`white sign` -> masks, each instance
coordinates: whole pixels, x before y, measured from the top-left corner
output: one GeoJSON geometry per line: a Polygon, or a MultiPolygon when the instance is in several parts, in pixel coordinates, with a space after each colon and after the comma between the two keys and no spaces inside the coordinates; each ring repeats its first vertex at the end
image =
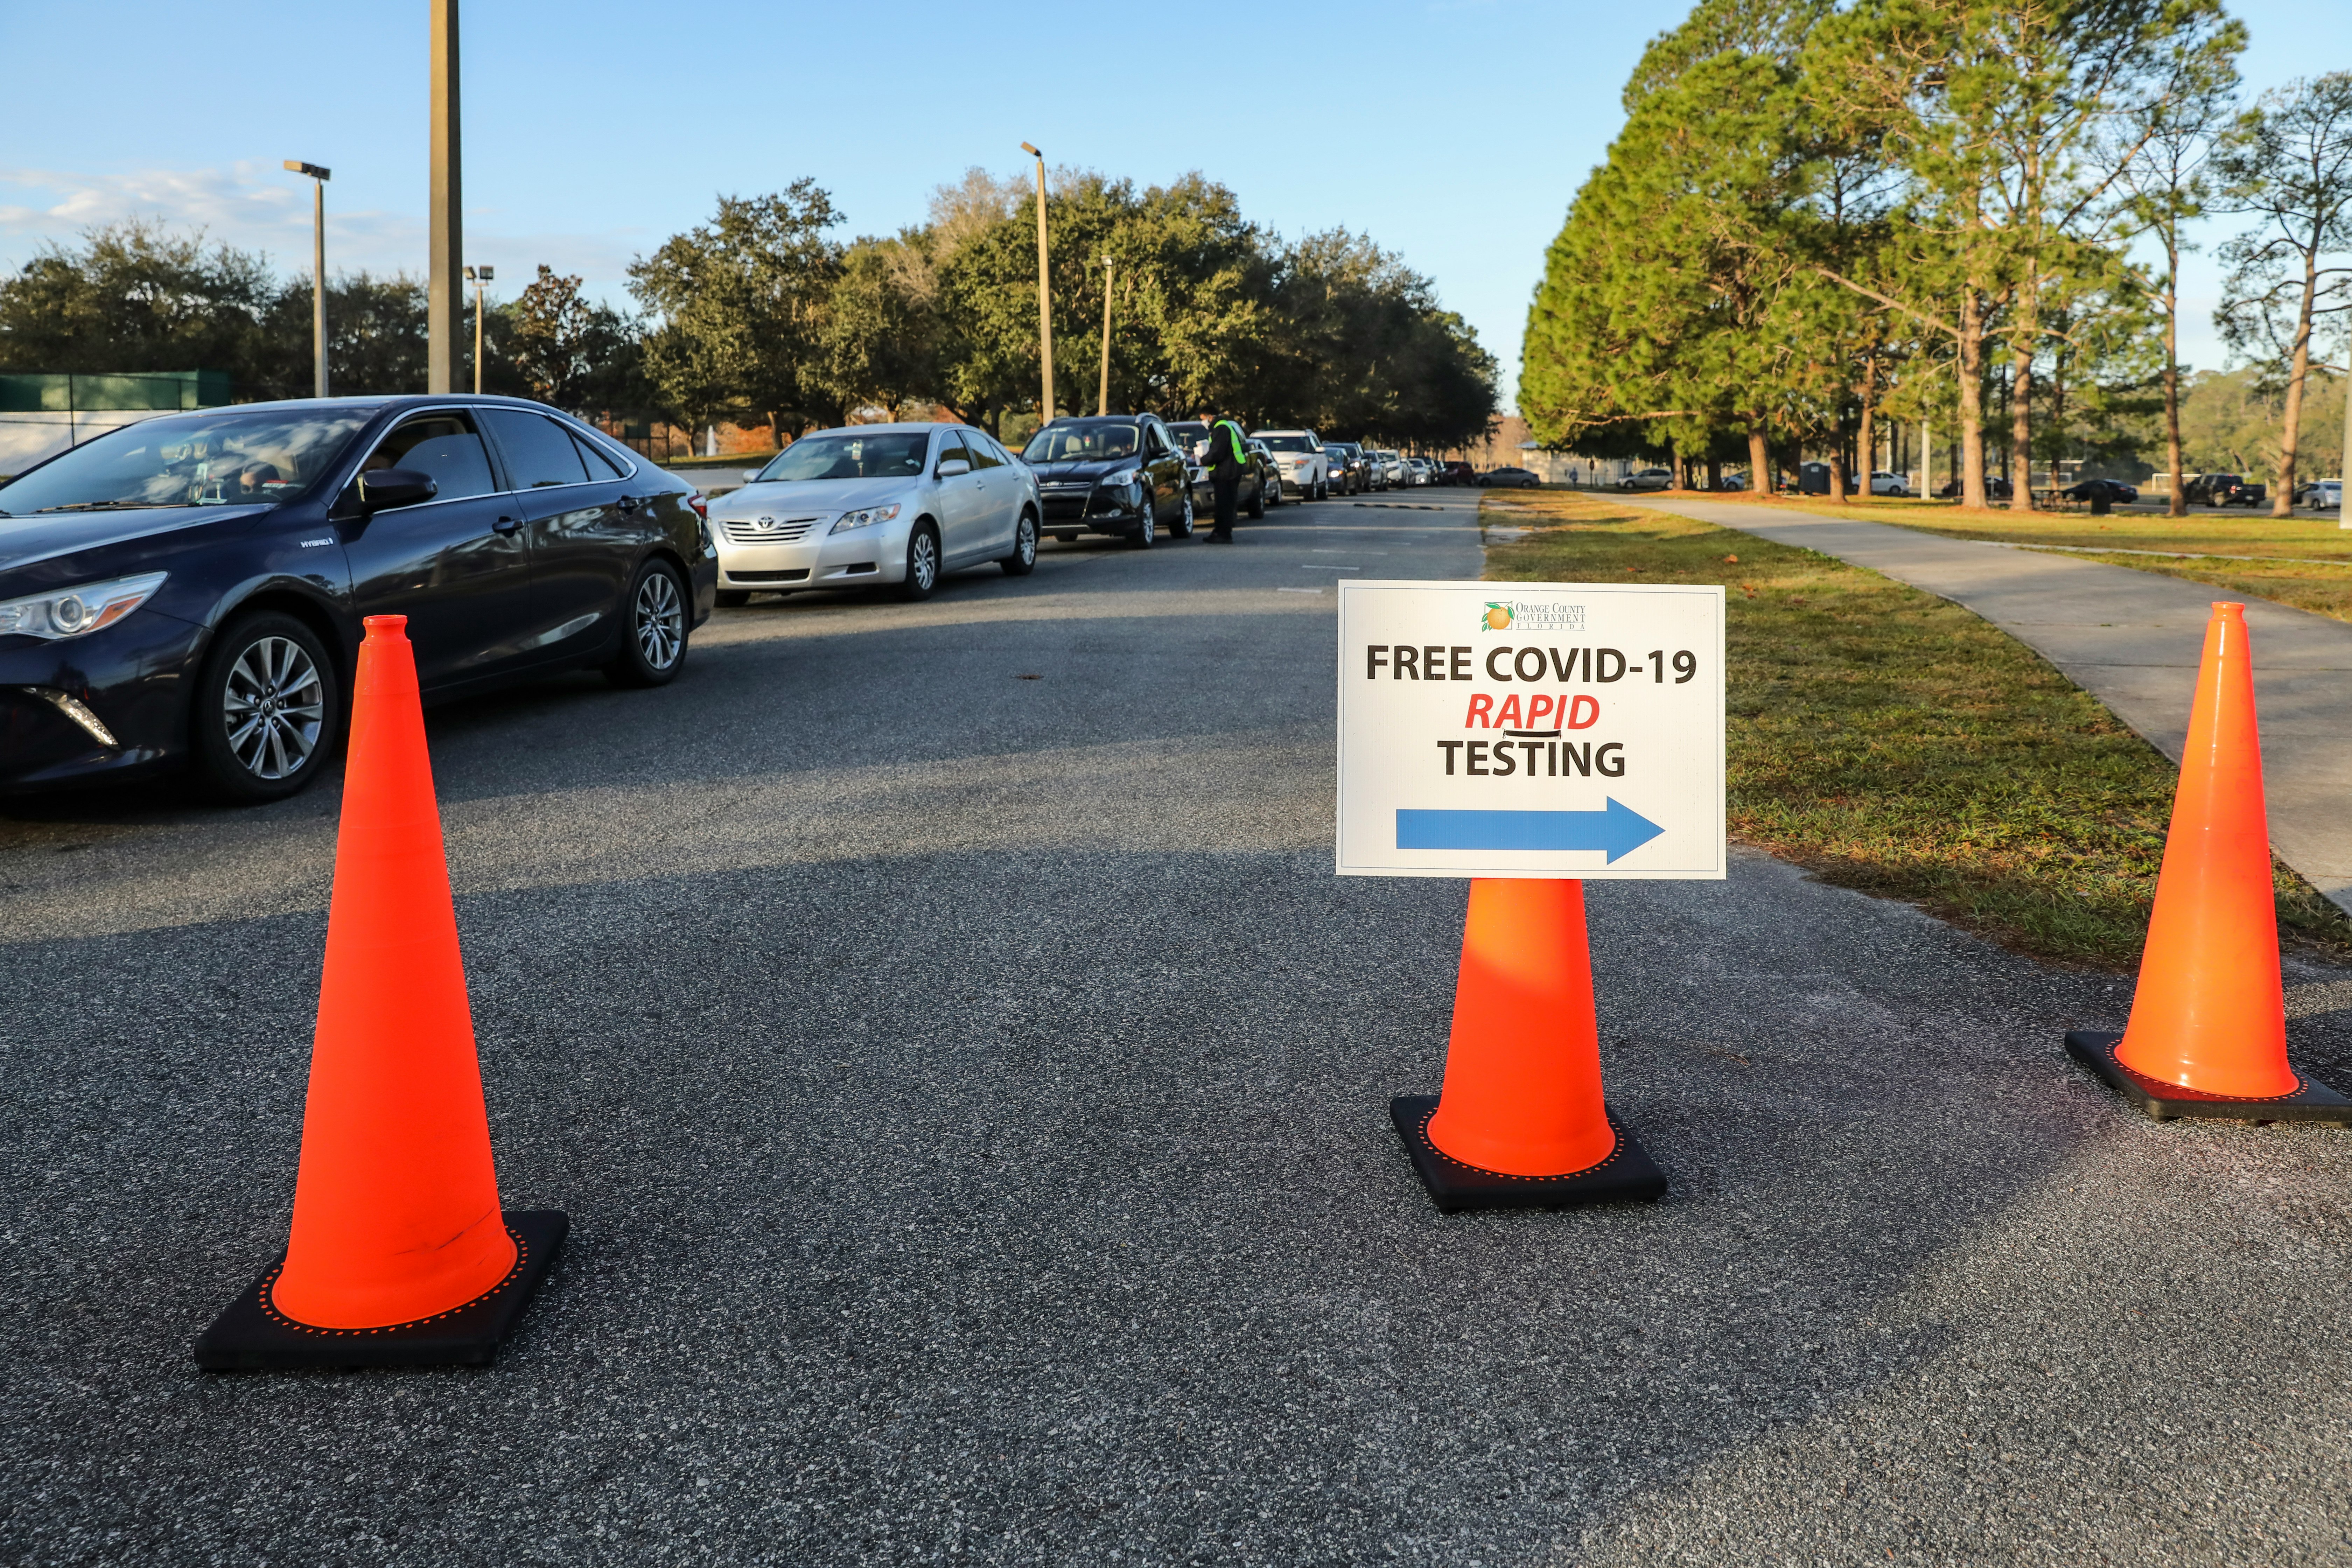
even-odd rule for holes
{"type": "Polygon", "coordinates": [[[1345,581],[1339,583],[1339,806],[1337,870],[1342,875],[1611,879],[1722,879],[1726,874],[1724,591],[1721,586],[1345,581]]]}

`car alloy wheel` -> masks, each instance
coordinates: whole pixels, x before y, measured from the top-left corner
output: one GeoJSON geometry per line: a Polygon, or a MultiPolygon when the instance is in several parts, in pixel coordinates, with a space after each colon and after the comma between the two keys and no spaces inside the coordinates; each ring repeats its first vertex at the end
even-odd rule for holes
{"type": "Polygon", "coordinates": [[[630,629],[643,663],[652,671],[667,672],[682,655],[685,644],[684,607],[676,581],[667,571],[653,571],[643,576],[633,601],[630,629]]]}
{"type": "Polygon", "coordinates": [[[936,531],[928,521],[918,524],[909,535],[905,576],[900,588],[901,597],[911,601],[928,598],[936,590],[940,575],[940,547],[936,531]]]}
{"type": "Polygon", "coordinates": [[[325,691],[317,665],[306,649],[288,637],[267,636],[249,643],[232,661],[222,692],[222,718],[231,755],[253,778],[273,785],[287,781],[307,765],[320,742],[325,715],[325,691]]]}
{"type": "MultiPolygon", "coordinates": [[[[1155,503],[1146,500],[1140,521],[1134,531],[1129,535],[1129,542],[1134,549],[1151,549],[1156,542],[1158,530],[1155,503]]],[[[1190,507],[1189,492],[1186,497],[1185,504],[1188,510],[1190,507]]]]}
{"type": "Polygon", "coordinates": [[[1007,575],[1026,575],[1034,569],[1038,552],[1038,533],[1035,517],[1025,510],[1018,520],[1013,552],[998,563],[1007,575]]]}
{"type": "Polygon", "coordinates": [[[316,631],[299,619],[280,612],[259,610],[237,617],[221,629],[197,679],[191,711],[194,760],[200,780],[211,795],[226,802],[248,805],[289,796],[309,784],[341,738],[343,722],[342,675],[316,631]]]}
{"type": "Polygon", "coordinates": [[[604,668],[609,680],[625,687],[653,687],[669,682],[682,667],[689,634],[688,605],[679,575],[667,562],[657,558],[644,562],[625,598],[625,616],[618,647],[604,668]]]}
{"type": "Polygon", "coordinates": [[[1183,496],[1179,519],[1170,529],[1171,536],[1178,538],[1190,538],[1195,531],[1196,516],[1193,500],[1188,487],[1183,496]]]}

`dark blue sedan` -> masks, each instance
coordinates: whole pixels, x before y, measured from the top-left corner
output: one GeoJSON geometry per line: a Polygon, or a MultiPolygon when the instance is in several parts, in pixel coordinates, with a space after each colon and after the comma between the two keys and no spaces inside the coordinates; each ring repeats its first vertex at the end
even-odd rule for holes
{"type": "Polygon", "coordinates": [[[671,680],[715,599],[717,559],[692,489],[586,426],[541,405],[514,399],[452,395],[267,403],[158,417],[96,437],[0,485],[0,790],[28,790],[190,765],[216,795],[246,803],[282,797],[309,784],[339,743],[363,616],[404,614],[428,701],[572,667],[600,666],[618,683],[650,686],[671,680]]]}

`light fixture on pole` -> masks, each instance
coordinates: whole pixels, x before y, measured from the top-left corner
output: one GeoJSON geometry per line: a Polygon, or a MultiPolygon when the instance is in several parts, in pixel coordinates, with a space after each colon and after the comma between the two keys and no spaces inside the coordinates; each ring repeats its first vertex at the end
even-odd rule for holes
{"type": "Polygon", "coordinates": [[[1040,327],[1042,377],[1041,426],[1053,420],[1055,401],[1050,313],[1050,290],[1045,173],[1040,150],[1024,142],[1021,147],[1036,160],[1040,327]]]}
{"type": "Polygon", "coordinates": [[[465,279],[474,284],[474,308],[475,328],[474,342],[474,393],[478,395],[483,392],[484,310],[483,299],[484,288],[495,276],[494,266],[466,266],[464,272],[465,279]]]}
{"type": "Polygon", "coordinates": [[[323,185],[331,177],[330,169],[298,160],[284,160],[283,168],[314,180],[314,396],[323,398],[330,396],[324,266],[323,216],[323,185]]]}
{"type": "Polygon", "coordinates": [[[1115,257],[1107,252],[1101,257],[1105,276],[1105,296],[1099,394],[1098,398],[1098,416],[1108,416],[1112,313],[1111,294],[1115,257]]]}

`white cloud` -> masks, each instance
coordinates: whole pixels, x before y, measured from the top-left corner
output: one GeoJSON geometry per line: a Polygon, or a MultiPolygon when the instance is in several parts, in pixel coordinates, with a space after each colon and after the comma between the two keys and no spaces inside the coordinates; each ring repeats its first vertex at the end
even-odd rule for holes
{"type": "MultiPolygon", "coordinates": [[[[306,272],[311,243],[310,182],[259,162],[241,162],[224,168],[156,169],[103,174],[0,166],[0,270],[21,265],[46,242],[72,244],[85,229],[135,218],[156,219],[177,229],[202,229],[209,240],[267,253],[277,267],[288,272],[306,272]]],[[[599,234],[500,232],[493,211],[468,211],[468,253],[498,266],[506,294],[519,291],[541,262],[586,279],[590,291],[624,304],[626,266],[635,256],[660,244],[660,237],[632,225],[599,234]]],[[[332,181],[327,190],[327,241],[330,269],[420,274],[425,269],[427,226],[421,215],[375,209],[341,210],[332,181]]]]}

